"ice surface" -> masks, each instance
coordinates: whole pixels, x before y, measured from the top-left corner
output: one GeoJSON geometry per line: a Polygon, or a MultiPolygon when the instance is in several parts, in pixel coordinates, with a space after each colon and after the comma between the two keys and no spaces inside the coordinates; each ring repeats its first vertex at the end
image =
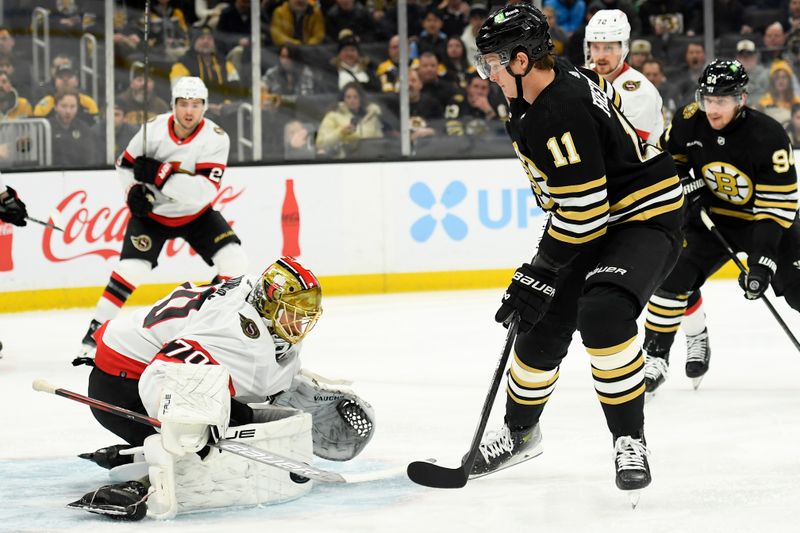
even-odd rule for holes
{"type": "MultiPolygon", "coordinates": [[[[588,359],[577,338],[562,367],[561,378],[542,419],[544,455],[451,492],[420,487],[403,478],[350,486],[317,485],[309,496],[289,504],[186,515],[169,522],[116,523],[63,506],[106,481],[106,472],[75,455],[120,441],[96,424],[87,407],[30,389],[34,378],[45,378],[62,387],[85,393],[88,368],[69,365],[89,321],[90,309],[0,315],[0,338],[5,345],[0,372],[0,531],[104,531],[375,532],[394,531],[523,532],[679,532],[800,531],[800,357],[761,302],[746,302],[734,282],[713,282],[704,289],[712,349],[711,369],[696,393],[683,373],[684,345],[681,334],[676,341],[669,380],[646,407],[646,428],[654,480],[634,511],[613,482],[612,443],[593,389],[588,359]]],[[[357,473],[435,456],[444,465],[456,466],[469,443],[505,334],[492,320],[500,290],[327,298],[323,318],[305,343],[304,366],[324,376],[353,379],[356,390],[374,405],[378,417],[377,432],[370,446],[353,462],[341,464],[319,462],[324,467],[357,473]]],[[[774,302],[791,327],[800,335],[800,317],[780,300],[774,302]]],[[[488,428],[496,429],[502,418],[504,397],[501,393],[488,428]]]]}

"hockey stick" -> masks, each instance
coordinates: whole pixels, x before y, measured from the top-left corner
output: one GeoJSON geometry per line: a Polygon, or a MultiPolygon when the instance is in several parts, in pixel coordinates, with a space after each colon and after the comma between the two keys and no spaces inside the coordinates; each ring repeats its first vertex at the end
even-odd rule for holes
{"type": "Polygon", "coordinates": [[[25,218],[30,221],[52,229],[62,232],[64,231],[62,228],[52,223],[43,221],[39,219],[33,218],[35,217],[26,216],[25,218]]]}
{"type": "Polygon", "coordinates": [[[460,488],[465,486],[467,482],[478,453],[480,444],[509,357],[518,328],[519,320],[516,312],[514,312],[511,319],[501,357],[497,364],[492,380],[490,389],[485,399],[476,431],[475,432],[468,452],[458,468],[448,468],[425,461],[416,461],[409,464],[407,470],[408,477],[414,482],[424,486],[436,488],[460,488]]]}
{"type": "MultiPolygon", "coordinates": [[[[726,250],[732,260],[742,273],[747,273],[747,270],[737,256],[735,252],[711,219],[704,208],[701,208],[700,215],[703,222],[707,229],[712,232],[726,250]]],[[[800,343],[791,331],[788,326],[764,293],[760,298],[765,304],[798,351],[800,351],[800,343]]]]}
{"type": "Polygon", "coordinates": [[[149,36],[150,16],[151,0],[145,0],[144,40],[143,65],[144,89],[142,107],[142,120],[143,138],[142,153],[145,158],[147,154],[147,133],[148,111],[149,57],[149,36]]]}
{"type": "MultiPolygon", "coordinates": [[[[293,459],[239,442],[227,439],[223,439],[215,443],[208,442],[209,446],[270,466],[293,473],[299,476],[323,482],[336,483],[354,483],[374,481],[402,474],[402,470],[394,469],[379,472],[345,475],[330,471],[321,469],[293,459]]],[[[124,418],[156,428],[161,428],[161,422],[157,419],[65,389],[56,387],[43,379],[35,379],[32,385],[34,390],[48,393],[63,397],[124,418]]]]}

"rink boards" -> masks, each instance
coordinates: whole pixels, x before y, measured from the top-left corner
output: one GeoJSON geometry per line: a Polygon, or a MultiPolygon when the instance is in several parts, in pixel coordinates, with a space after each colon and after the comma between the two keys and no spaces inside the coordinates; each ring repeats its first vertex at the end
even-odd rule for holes
{"type": "MultiPolygon", "coordinates": [[[[228,168],[214,203],[238,233],[250,261],[249,271],[256,274],[279,255],[296,255],[318,275],[327,294],[346,294],[498,287],[506,284],[513,269],[534,254],[544,220],[516,159],[494,160],[306,165],[228,168]]],[[[2,174],[5,181],[19,192],[33,217],[53,220],[66,231],[62,233],[30,223],[25,229],[0,224],[0,312],[94,305],[117,260],[129,215],[115,170],[2,174]]],[[[180,238],[165,245],[150,284],[136,291],[131,303],[151,302],[177,283],[187,280],[208,281],[215,273],[180,238]]]]}

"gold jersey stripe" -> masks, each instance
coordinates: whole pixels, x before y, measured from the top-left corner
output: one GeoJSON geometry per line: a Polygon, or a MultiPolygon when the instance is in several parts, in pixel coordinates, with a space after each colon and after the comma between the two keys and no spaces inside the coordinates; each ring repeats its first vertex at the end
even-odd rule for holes
{"type": "Polygon", "coordinates": [[[795,192],[798,188],[797,182],[792,184],[781,185],[755,184],[755,192],[795,192]]]}
{"type": "Polygon", "coordinates": [[[673,154],[672,157],[674,161],[681,163],[688,163],[689,160],[687,155],[679,154],[673,154]]]}
{"type": "Polygon", "coordinates": [[[676,332],[679,328],[679,324],[674,326],[658,326],[648,322],[645,323],[645,328],[654,331],[664,333],[676,332]]]}
{"type": "Polygon", "coordinates": [[[614,224],[626,223],[626,222],[647,220],[668,212],[679,210],[684,203],[684,198],[682,195],[678,201],[655,208],[642,211],[639,212],[633,216],[625,218],[615,222],[614,224]]]}
{"type": "Polygon", "coordinates": [[[634,335],[634,336],[627,340],[623,342],[613,346],[604,348],[592,348],[586,347],[586,351],[593,356],[602,356],[613,355],[618,353],[622,351],[635,341],[638,335],[634,335]]]}
{"type": "Polygon", "coordinates": [[[546,397],[534,400],[525,400],[518,397],[514,394],[510,387],[507,387],[506,391],[509,397],[516,403],[523,405],[540,405],[548,401],[550,395],[546,396],[546,397]]]}
{"type": "Polygon", "coordinates": [[[549,187],[549,191],[552,195],[565,196],[569,194],[578,193],[593,189],[602,186],[606,184],[606,177],[605,175],[597,179],[583,183],[574,185],[554,186],[549,187]]]}
{"type": "Polygon", "coordinates": [[[628,195],[615,204],[611,206],[611,212],[613,213],[619,211],[640,200],[652,195],[658,191],[679,185],[680,181],[677,175],[671,177],[644,188],[636,191],[628,195]]]}
{"type": "Polygon", "coordinates": [[[755,215],[748,213],[715,207],[711,207],[711,213],[747,220],[764,220],[766,219],[773,220],[784,228],[790,228],[794,220],[787,220],[768,213],[759,213],[755,215]]]}
{"type": "Polygon", "coordinates": [[[611,379],[626,375],[631,373],[635,370],[637,370],[644,365],[644,359],[640,352],[634,361],[623,367],[612,370],[602,370],[591,367],[592,374],[596,377],[604,379],[611,379]]]}
{"type": "Polygon", "coordinates": [[[560,371],[557,371],[551,379],[545,381],[539,382],[529,382],[522,379],[514,372],[513,366],[510,370],[513,380],[519,385],[524,387],[533,388],[541,388],[546,387],[553,384],[559,377],[560,371]]]}
{"type": "Polygon", "coordinates": [[[685,308],[675,309],[669,309],[657,306],[649,302],[647,307],[650,312],[657,315],[673,317],[682,316],[685,312],[685,308]]]}
{"type": "Polygon", "coordinates": [[[645,389],[644,383],[639,387],[630,393],[620,397],[616,397],[612,398],[606,397],[598,393],[598,397],[600,402],[608,405],[618,405],[632,400],[644,393],[645,389]]]}
{"type": "Polygon", "coordinates": [[[797,201],[784,201],[766,200],[762,200],[756,199],[754,203],[755,207],[770,207],[787,209],[796,210],[798,205],[797,201]]]}
{"type": "Polygon", "coordinates": [[[597,217],[599,215],[607,213],[609,209],[609,204],[606,202],[603,204],[587,211],[564,211],[560,209],[557,212],[558,216],[568,220],[583,221],[597,217]]]}
{"type": "Polygon", "coordinates": [[[582,244],[593,240],[603,235],[607,232],[607,227],[603,226],[602,228],[595,232],[585,236],[576,238],[561,233],[557,231],[551,226],[548,230],[548,234],[552,237],[560,241],[572,244],[582,244]]]}
{"type": "Polygon", "coordinates": [[[524,363],[519,359],[518,355],[514,351],[514,362],[524,370],[533,373],[541,373],[550,372],[553,370],[546,370],[538,369],[529,366],[524,363]]]}

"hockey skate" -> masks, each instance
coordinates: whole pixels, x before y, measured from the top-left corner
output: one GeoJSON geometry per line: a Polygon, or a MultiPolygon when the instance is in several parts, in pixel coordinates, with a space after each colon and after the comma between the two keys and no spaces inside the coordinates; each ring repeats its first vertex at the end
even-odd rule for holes
{"type": "Polygon", "coordinates": [[[148,496],[148,490],[143,483],[136,481],[129,481],[124,483],[103,486],[96,490],[86,494],[80,499],[67,505],[68,508],[85,510],[97,514],[101,514],[117,520],[137,521],[143,519],[147,512],[146,500],[148,496]]]}
{"type": "Polygon", "coordinates": [[[710,346],[708,340],[707,327],[700,334],[692,336],[686,335],[687,351],[687,356],[685,368],[686,376],[692,379],[694,389],[697,390],[705,374],[709,370],[710,356],[710,346]]]}
{"type": "Polygon", "coordinates": [[[131,454],[121,454],[122,450],[127,450],[134,447],[128,444],[121,444],[106,447],[99,449],[94,452],[82,453],[77,456],[80,458],[85,459],[93,462],[101,467],[109,470],[121,465],[133,463],[135,457],[131,454]]]}
{"type": "Polygon", "coordinates": [[[638,504],[640,491],[651,483],[651,475],[647,458],[649,454],[643,434],[639,437],[626,435],[615,438],[615,452],[616,486],[623,491],[629,491],[630,502],[634,509],[638,504]]]}
{"type": "Polygon", "coordinates": [[[78,354],[72,362],[73,367],[83,365],[94,366],[94,357],[97,345],[94,335],[102,324],[93,318],[85,335],[82,340],[82,345],[78,354]]]}
{"type": "Polygon", "coordinates": [[[534,458],[542,453],[542,438],[539,424],[532,426],[512,430],[505,422],[503,426],[499,431],[487,432],[479,446],[479,453],[473,465],[469,479],[478,478],[509,467],[524,461],[534,458]]]}
{"type": "Polygon", "coordinates": [[[646,399],[655,394],[656,389],[665,382],[668,375],[669,360],[668,359],[668,353],[656,353],[652,355],[646,353],[645,360],[645,385],[646,399]]]}

